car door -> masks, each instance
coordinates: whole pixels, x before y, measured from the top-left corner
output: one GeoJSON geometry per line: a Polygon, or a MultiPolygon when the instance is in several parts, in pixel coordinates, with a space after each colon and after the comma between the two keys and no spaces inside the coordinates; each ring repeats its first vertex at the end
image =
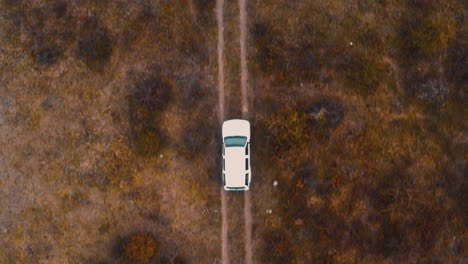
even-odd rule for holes
{"type": "Polygon", "coordinates": [[[246,173],[246,185],[249,185],[251,180],[251,174],[250,157],[250,142],[247,142],[245,150],[245,168],[247,172],[246,173]]]}
{"type": "Polygon", "coordinates": [[[222,177],[223,185],[226,185],[225,178],[225,146],[223,142],[222,145],[222,177]]]}

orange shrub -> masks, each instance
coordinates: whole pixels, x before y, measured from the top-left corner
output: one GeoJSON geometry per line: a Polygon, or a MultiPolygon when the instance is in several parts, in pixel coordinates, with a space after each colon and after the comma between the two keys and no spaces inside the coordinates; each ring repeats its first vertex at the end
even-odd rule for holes
{"type": "Polygon", "coordinates": [[[125,247],[125,254],[128,259],[136,263],[148,263],[154,255],[156,251],[157,247],[157,243],[152,235],[147,233],[143,234],[140,233],[135,235],[130,238],[125,247]]]}

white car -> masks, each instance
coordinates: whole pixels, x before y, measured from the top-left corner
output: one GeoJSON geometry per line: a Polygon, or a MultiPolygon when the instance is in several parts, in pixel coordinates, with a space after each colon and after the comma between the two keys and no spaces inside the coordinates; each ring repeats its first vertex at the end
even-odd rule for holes
{"type": "Polygon", "coordinates": [[[237,119],[232,119],[224,122],[222,126],[222,134],[223,140],[222,155],[223,159],[222,170],[222,177],[224,189],[230,191],[244,191],[249,190],[249,187],[251,179],[250,156],[250,124],[247,120],[237,119]]]}

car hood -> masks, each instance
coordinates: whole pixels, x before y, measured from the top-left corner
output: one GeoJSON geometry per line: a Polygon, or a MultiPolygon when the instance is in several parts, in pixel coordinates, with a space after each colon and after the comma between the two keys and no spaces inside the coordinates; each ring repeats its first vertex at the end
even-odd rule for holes
{"type": "Polygon", "coordinates": [[[226,186],[233,187],[241,187],[245,186],[245,176],[246,172],[245,167],[245,148],[241,147],[229,147],[225,149],[225,176],[226,186]]]}
{"type": "Polygon", "coordinates": [[[231,119],[233,120],[228,120],[223,123],[222,130],[222,134],[224,140],[225,137],[232,136],[243,136],[247,137],[247,141],[251,140],[250,139],[250,125],[249,121],[240,119],[231,119]]]}

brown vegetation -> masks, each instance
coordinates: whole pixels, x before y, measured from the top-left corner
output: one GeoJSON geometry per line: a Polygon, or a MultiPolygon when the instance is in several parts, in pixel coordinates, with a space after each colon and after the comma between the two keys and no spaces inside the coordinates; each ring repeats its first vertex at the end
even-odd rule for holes
{"type": "Polygon", "coordinates": [[[401,36],[403,54],[411,59],[425,58],[438,55],[447,49],[449,42],[455,35],[457,26],[455,22],[455,17],[450,9],[457,8],[455,1],[446,1],[442,2],[436,1],[425,1],[416,0],[412,1],[408,1],[408,5],[405,16],[406,20],[402,21],[401,36]]]}
{"type": "Polygon", "coordinates": [[[291,247],[292,241],[284,231],[278,230],[273,230],[266,234],[263,238],[265,242],[265,246],[264,251],[269,252],[265,254],[264,253],[262,261],[266,263],[273,263],[271,264],[280,263],[294,263],[292,260],[292,252],[291,247]]]}
{"type": "Polygon", "coordinates": [[[388,77],[389,69],[388,65],[384,63],[379,55],[372,52],[368,53],[356,53],[351,56],[348,62],[345,62],[343,66],[344,73],[347,86],[352,90],[363,96],[366,96],[373,93],[383,85],[388,77]]]}
{"type": "MultiPolygon", "coordinates": [[[[85,28],[83,33],[79,40],[78,45],[78,54],[83,60],[87,66],[93,70],[100,71],[104,70],[104,65],[107,63],[112,53],[112,45],[111,40],[109,34],[107,30],[98,28],[94,29],[93,27],[98,27],[93,25],[85,25],[90,28],[85,28]]],[[[93,23],[92,21],[87,23],[93,23]]]]}
{"type": "Polygon", "coordinates": [[[0,0],[1,87],[0,92],[0,182],[0,196],[4,206],[0,212],[0,247],[0,263],[80,262],[85,263],[117,263],[121,254],[110,254],[109,249],[115,238],[143,229],[164,237],[158,248],[157,260],[164,263],[164,256],[169,256],[168,261],[179,263],[189,260],[199,263],[209,262],[218,251],[215,241],[217,230],[208,227],[215,226],[218,218],[212,209],[216,204],[217,184],[206,180],[213,178],[211,161],[198,154],[210,148],[215,114],[208,110],[215,105],[212,91],[216,91],[210,77],[213,58],[209,51],[216,43],[214,19],[206,1],[195,2],[195,17],[184,0],[155,2],[113,1],[20,1],[0,0]],[[190,218],[180,216],[189,213],[190,218]],[[178,245],[184,240],[184,248],[178,245]],[[194,228],[204,232],[193,232],[194,228]]]}
{"type": "Polygon", "coordinates": [[[153,156],[160,150],[163,134],[159,128],[160,120],[160,114],[168,105],[171,95],[171,85],[160,77],[159,78],[151,77],[138,82],[131,91],[129,98],[129,113],[131,124],[131,137],[134,143],[134,147],[138,153],[144,156],[153,156]]]}
{"type": "MultiPolygon", "coordinates": [[[[269,184],[276,180],[280,184],[272,189],[262,186],[258,188],[269,191],[278,206],[272,208],[278,214],[270,217],[258,212],[257,217],[265,217],[270,224],[291,240],[285,252],[290,252],[288,263],[369,263],[425,261],[430,262],[457,262],[463,259],[460,247],[465,235],[459,229],[462,215],[461,190],[467,186],[462,176],[466,160],[461,153],[455,154],[449,145],[467,145],[463,139],[453,140],[452,135],[465,135],[466,122],[458,119],[467,112],[460,107],[461,98],[465,97],[463,90],[465,42],[459,33],[467,31],[463,21],[466,10],[453,1],[416,1],[388,2],[359,1],[357,10],[354,2],[266,2],[256,1],[253,41],[256,46],[254,63],[256,95],[254,102],[256,113],[253,126],[260,131],[253,133],[265,147],[259,150],[257,160],[266,160],[267,165],[257,163],[256,171],[264,172],[261,184],[269,184]],[[307,78],[300,71],[308,67],[290,68],[286,76],[286,67],[300,62],[291,52],[291,47],[303,47],[305,42],[310,54],[319,54],[312,78],[307,78]],[[290,14],[301,18],[301,10],[306,10],[316,23],[307,24],[312,18],[299,19],[297,24],[290,14]],[[300,77],[295,81],[277,81],[300,77]],[[322,14],[313,15],[316,10],[322,10],[322,14]]],[[[284,262],[282,256],[272,254],[272,249],[282,246],[287,239],[269,240],[270,227],[257,231],[263,233],[262,240],[271,242],[262,251],[260,259],[268,263],[284,262]]]]}
{"type": "Polygon", "coordinates": [[[283,152],[289,149],[296,144],[305,144],[311,140],[320,141],[326,140],[330,129],[336,127],[343,117],[343,105],[337,98],[319,97],[308,99],[301,99],[288,106],[279,109],[269,117],[266,125],[274,145],[277,152],[283,152]]]}
{"type": "Polygon", "coordinates": [[[135,263],[139,263],[143,264],[145,263],[149,263],[151,259],[154,255],[157,249],[157,244],[155,238],[150,234],[146,233],[144,234],[137,234],[131,237],[126,244],[125,249],[125,254],[127,258],[131,261],[135,263]]]}
{"type": "MultiPolygon", "coordinates": [[[[216,118],[216,37],[215,0],[195,0],[190,11],[186,0],[140,1],[22,1],[2,0],[0,11],[0,184],[0,263],[113,263],[117,262],[208,263],[219,257],[219,190],[220,150],[214,142],[220,133],[216,118]],[[109,252],[113,242],[136,230],[158,234],[158,242],[148,233],[140,233],[129,239],[122,238],[118,254],[109,252]]],[[[254,177],[251,190],[254,212],[253,249],[257,263],[463,263],[465,259],[467,198],[466,161],[466,46],[466,5],[458,1],[415,0],[395,1],[319,1],[249,1],[249,94],[252,128],[252,164],[254,177]]],[[[225,16],[227,110],[239,111],[238,6],[236,1],[226,1],[225,16]]]]}

